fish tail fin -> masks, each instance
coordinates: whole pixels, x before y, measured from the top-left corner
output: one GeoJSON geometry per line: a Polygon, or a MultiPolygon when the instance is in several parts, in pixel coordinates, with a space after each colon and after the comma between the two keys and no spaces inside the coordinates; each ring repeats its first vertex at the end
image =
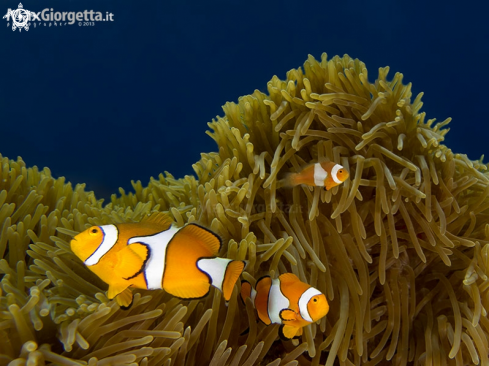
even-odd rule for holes
{"type": "Polygon", "coordinates": [[[231,297],[232,292],[237,281],[239,277],[243,271],[246,263],[243,261],[238,260],[234,260],[229,262],[226,268],[222,284],[222,290],[225,301],[229,301],[231,297]]]}
{"type": "Polygon", "coordinates": [[[296,173],[285,173],[282,178],[282,179],[279,180],[279,187],[290,188],[291,188],[300,184],[301,184],[300,175],[296,173]]]}
{"type": "Polygon", "coordinates": [[[246,299],[249,297],[254,307],[255,296],[256,298],[257,293],[256,291],[250,283],[246,280],[242,280],[241,283],[241,291],[240,296],[243,303],[244,304],[246,304],[246,299]]]}
{"type": "Polygon", "coordinates": [[[197,267],[202,271],[208,275],[211,285],[217,288],[222,292],[226,302],[230,300],[234,287],[245,266],[246,262],[237,260],[216,257],[214,258],[202,258],[197,261],[197,267]]]}
{"type": "Polygon", "coordinates": [[[251,285],[248,281],[244,280],[242,280],[241,283],[241,294],[240,292],[241,299],[244,305],[246,303],[246,299],[251,297],[253,289],[251,285]]]}

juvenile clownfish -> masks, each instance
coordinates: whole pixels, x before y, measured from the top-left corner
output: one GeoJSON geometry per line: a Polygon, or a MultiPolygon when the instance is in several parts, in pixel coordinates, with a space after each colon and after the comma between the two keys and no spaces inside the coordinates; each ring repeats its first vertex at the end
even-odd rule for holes
{"type": "Polygon", "coordinates": [[[292,173],[288,174],[284,181],[285,186],[293,187],[302,184],[321,187],[324,186],[328,190],[343,183],[349,176],[349,172],[342,166],[333,162],[323,162],[317,163],[308,166],[298,173],[292,173]]]}
{"type": "Polygon", "coordinates": [[[279,334],[282,339],[287,340],[300,337],[303,331],[303,327],[317,321],[326,315],[329,310],[329,305],[325,296],[318,290],[303,282],[295,275],[291,273],[284,273],[277,279],[272,279],[268,276],[263,277],[258,280],[254,290],[249,282],[242,280],[241,287],[241,297],[244,303],[246,298],[250,298],[257,312],[259,319],[267,325],[272,323],[281,324],[279,330],[279,334]]]}
{"type": "Polygon", "coordinates": [[[109,299],[116,298],[117,303],[125,309],[131,305],[133,297],[130,287],[153,290],[162,289],[174,296],[184,299],[194,299],[203,297],[208,294],[211,285],[221,290],[226,301],[229,301],[235,284],[245,266],[245,262],[217,257],[222,243],[218,235],[205,228],[193,223],[178,228],[172,225],[172,220],[164,213],[156,213],[136,223],[126,223],[113,225],[93,226],[74,237],[70,243],[72,251],[84,262],[87,267],[109,285],[107,295],[109,299]]]}

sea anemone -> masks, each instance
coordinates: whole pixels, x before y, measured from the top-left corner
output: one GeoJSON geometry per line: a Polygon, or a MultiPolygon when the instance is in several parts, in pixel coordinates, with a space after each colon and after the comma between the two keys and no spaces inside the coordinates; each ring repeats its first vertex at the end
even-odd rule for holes
{"type": "Polygon", "coordinates": [[[379,78],[370,84],[365,64],[346,55],[328,60],[324,53],[319,61],[310,56],[302,68],[289,70],[285,82],[274,76],[268,84],[268,94],[257,91],[223,107],[225,115],[208,124],[219,152],[205,153],[193,167],[197,175],[176,179],[168,173],[150,181],[147,187],[133,182],[134,193],[114,195],[106,206],[81,184],[74,188],[62,178],[54,179],[48,169],[26,168],[23,160],[0,159],[0,270],[1,274],[0,335],[0,364],[21,365],[205,365],[379,365],[384,364],[489,365],[489,321],[486,316],[489,303],[489,177],[482,161],[470,161],[465,155],[455,154],[442,143],[449,119],[439,123],[424,118],[420,93],[411,103],[411,84],[402,85],[402,73],[387,81],[388,67],[379,69],[379,78]],[[258,323],[251,302],[238,302],[237,287],[227,307],[218,290],[212,290],[210,296],[200,300],[182,301],[160,291],[137,291],[131,309],[124,311],[103,295],[108,286],[91,273],[69,249],[70,237],[92,225],[137,221],[152,211],[167,211],[179,225],[196,221],[220,234],[225,244],[219,256],[248,261],[243,277],[253,284],[259,276],[292,272],[327,295],[331,312],[317,324],[308,326],[299,342],[278,340],[277,326],[258,323]],[[280,178],[287,173],[300,171],[306,164],[326,159],[341,164],[350,171],[350,179],[336,188],[281,187],[280,178]]]}

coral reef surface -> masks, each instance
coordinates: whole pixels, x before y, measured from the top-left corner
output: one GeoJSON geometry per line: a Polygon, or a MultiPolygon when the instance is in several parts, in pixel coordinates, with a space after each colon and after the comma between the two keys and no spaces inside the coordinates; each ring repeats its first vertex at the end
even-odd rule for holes
{"type": "Polygon", "coordinates": [[[193,167],[197,175],[176,179],[167,172],[143,187],[140,182],[133,183],[134,193],[121,192],[106,205],[82,185],[73,186],[62,178],[54,179],[48,169],[27,168],[22,160],[0,159],[0,297],[0,365],[274,365],[488,365],[489,310],[489,176],[482,161],[472,161],[442,144],[449,119],[438,123],[421,113],[421,94],[411,100],[411,84],[403,85],[400,72],[388,80],[388,67],[379,69],[378,78],[371,84],[365,64],[346,55],[328,60],[324,53],[319,61],[310,56],[302,68],[290,70],[284,81],[275,76],[268,84],[268,94],[257,91],[223,107],[225,115],[208,124],[219,151],[204,154],[193,167]],[[307,326],[301,340],[285,342],[277,338],[277,325],[267,326],[258,322],[250,302],[238,302],[238,284],[227,307],[220,292],[213,289],[208,298],[184,302],[160,291],[136,291],[134,304],[125,312],[103,294],[107,287],[77,259],[68,246],[72,236],[92,225],[138,221],[152,211],[167,211],[179,225],[196,221],[221,234],[224,243],[220,256],[248,261],[243,277],[252,284],[261,276],[291,272],[327,295],[331,312],[317,324],[307,326]],[[350,179],[331,190],[298,186],[291,189],[281,187],[280,179],[287,172],[298,172],[306,165],[324,158],[341,164],[350,171],[350,179]]]}

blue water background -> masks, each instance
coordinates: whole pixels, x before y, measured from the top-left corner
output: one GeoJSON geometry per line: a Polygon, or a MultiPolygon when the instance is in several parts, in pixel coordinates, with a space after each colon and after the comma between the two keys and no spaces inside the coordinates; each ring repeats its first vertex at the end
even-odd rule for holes
{"type": "MultiPolygon", "coordinates": [[[[481,2],[401,1],[364,2],[360,1],[166,1],[162,2],[25,0],[24,9],[38,11],[51,7],[55,11],[77,11],[90,10],[114,13],[114,21],[98,23],[94,26],[43,26],[15,33],[0,17],[0,153],[11,158],[22,157],[29,166],[49,167],[55,176],[64,176],[73,183],[87,183],[87,188],[96,192],[97,197],[107,198],[121,187],[131,190],[130,180],[141,180],[145,186],[150,178],[166,170],[178,178],[193,173],[191,165],[199,160],[201,152],[216,151],[216,144],[205,133],[212,118],[223,114],[221,105],[257,90],[266,91],[266,84],[274,74],[283,79],[288,70],[301,66],[309,53],[319,59],[323,51],[330,56],[348,54],[365,62],[372,82],[379,67],[390,65],[392,77],[397,70],[403,73],[405,82],[413,82],[413,93],[425,92],[423,109],[429,118],[453,118],[446,143],[455,152],[467,153],[472,160],[488,152],[487,95],[488,74],[486,68],[489,53],[487,11],[480,8],[481,2]]],[[[0,6],[1,16],[18,5],[18,1],[2,0],[0,6]]]]}

